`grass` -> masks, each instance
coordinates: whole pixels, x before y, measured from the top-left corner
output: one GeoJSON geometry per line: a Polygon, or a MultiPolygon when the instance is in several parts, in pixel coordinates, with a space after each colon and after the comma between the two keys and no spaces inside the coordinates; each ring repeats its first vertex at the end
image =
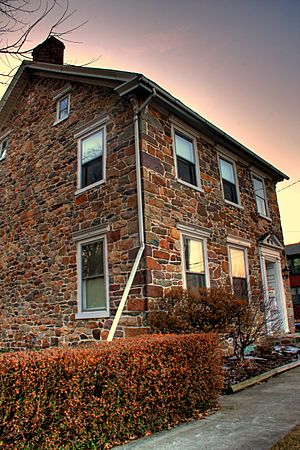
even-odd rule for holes
{"type": "Polygon", "coordinates": [[[299,450],[300,448],[300,425],[298,425],[294,428],[276,444],[269,450],[299,450]]]}

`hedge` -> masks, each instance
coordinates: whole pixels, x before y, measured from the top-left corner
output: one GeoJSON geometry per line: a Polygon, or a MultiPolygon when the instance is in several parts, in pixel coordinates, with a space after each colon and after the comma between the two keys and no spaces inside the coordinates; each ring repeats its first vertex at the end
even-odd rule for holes
{"type": "Polygon", "coordinates": [[[222,387],[221,354],[216,334],[192,334],[190,335],[156,335],[119,341],[89,348],[55,349],[38,352],[24,352],[4,354],[0,356],[0,448],[37,449],[87,449],[91,448],[104,449],[133,438],[140,437],[193,417],[199,412],[203,412],[215,405],[217,397],[222,387]]]}

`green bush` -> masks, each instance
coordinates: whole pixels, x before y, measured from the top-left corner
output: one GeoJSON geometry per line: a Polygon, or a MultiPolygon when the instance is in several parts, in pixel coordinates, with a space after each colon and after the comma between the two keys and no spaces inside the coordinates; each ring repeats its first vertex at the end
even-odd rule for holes
{"type": "Polygon", "coordinates": [[[108,343],[90,348],[64,349],[55,349],[38,352],[27,352],[0,355],[0,447],[17,449],[70,449],[109,448],[118,443],[162,429],[195,416],[213,406],[222,387],[221,356],[218,340],[215,334],[165,335],[137,338],[108,343]]]}

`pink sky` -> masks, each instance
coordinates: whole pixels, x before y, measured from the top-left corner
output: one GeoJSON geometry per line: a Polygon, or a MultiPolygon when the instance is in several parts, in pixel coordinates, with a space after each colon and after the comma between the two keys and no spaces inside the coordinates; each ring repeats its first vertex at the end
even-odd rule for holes
{"type": "MultiPolygon", "coordinates": [[[[66,42],[65,62],[79,65],[99,56],[95,66],[113,68],[143,73],[207,119],[287,174],[291,180],[278,184],[278,191],[300,179],[300,91],[299,87],[300,73],[300,4],[299,0],[153,0],[149,1],[143,0],[70,0],[70,9],[77,9],[77,14],[72,18],[73,24],[87,19],[89,23],[71,35],[70,39],[83,42],[79,44],[66,42]]],[[[300,182],[278,193],[283,229],[286,244],[300,241],[300,182]]],[[[32,34],[30,45],[35,46],[44,39],[48,29],[46,22],[32,34]]]]}

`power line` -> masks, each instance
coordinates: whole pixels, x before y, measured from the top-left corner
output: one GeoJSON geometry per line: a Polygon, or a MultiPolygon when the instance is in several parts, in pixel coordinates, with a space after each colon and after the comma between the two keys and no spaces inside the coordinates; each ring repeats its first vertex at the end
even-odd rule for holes
{"type": "Polygon", "coordinates": [[[300,179],[283,188],[277,191],[277,193],[278,193],[296,184],[300,182],[300,179]]]}

